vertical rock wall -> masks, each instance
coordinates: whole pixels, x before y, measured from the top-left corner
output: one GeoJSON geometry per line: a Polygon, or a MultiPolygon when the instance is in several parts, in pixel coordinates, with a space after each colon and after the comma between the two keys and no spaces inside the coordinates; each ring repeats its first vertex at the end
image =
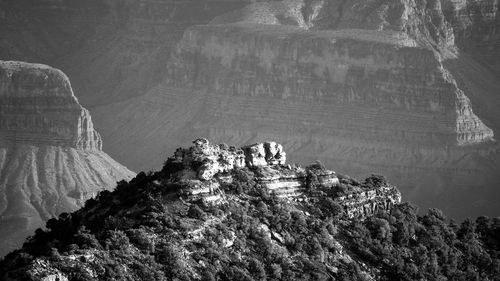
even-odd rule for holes
{"type": "MultiPolygon", "coordinates": [[[[429,144],[469,144],[490,140],[494,134],[472,111],[469,100],[457,86],[453,78],[442,66],[439,55],[430,49],[415,46],[413,40],[399,33],[358,30],[306,32],[293,27],[231,24],[227,25],[199,26],[188,29],[172,58],[169,70],[169,80],[173,86],[202,88],[222,99],[243,99],[255,101],[269,99],[287,103],[303,104],[304,109],[313,104],[327,104],[332,106],[330,111],[312,113],[313,119],[328,118],[328,125],[321,129],[327,134],[336,135],[348,129],[350,134],[359,134],[360,138],[388,142],[401,142],[429,144]],[[358,121],[360,110],[371,116],[358,121]]],[[[220,116],[245,110],[213,108],[220,116]]],[[[308,118],[291,109],[290,114],[295,114],[294,119],[308,118]]],[[[281,109],[286,116],[286,106],[281,109]]]]}
{"type": "Polygon", "coordinates": [[[10,61],[0,61],[0,130],[2,138],[18,142],[39,143],[68,146],[79,149],[92,150],[101,150],[102,146],[101,137],[94,129],[91,117],[88,111],[80,105],[73,93],[69,80],[65,74],[58,70],[42,65],[10,61]]]}

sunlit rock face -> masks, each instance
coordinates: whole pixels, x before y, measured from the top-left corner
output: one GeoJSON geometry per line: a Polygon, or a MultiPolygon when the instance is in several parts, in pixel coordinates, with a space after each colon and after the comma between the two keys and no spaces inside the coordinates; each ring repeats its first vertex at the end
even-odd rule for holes
{"type": "MultiPolygon", "coordinates": [[[[296,165],[292,166],[286,164],[285,153],[281,144],[271,141],[249,145],[238,148],[224,144],[213,145],[206,139],[196,139],[189,148],[178,148],[172,157],[168,158],[163,169],[168,179],[162,184],[175,184],[181,186],[177,194],[186,201],[191,202],[202,201],[207,204],[219,204],[226,201],[227,197],[238,193],[237,188],[243,186],[252,185],[258,189],[264,189],[270,194],[286,200],[293,201],[313,200],[326,195],[317,190],[334,190],[340,183],[339,178],[335,172],[313,164],[304,168],[296,165]]],[[[401,193],[397,188],[385,183],[368,188],[350,188],[349,192],[334,196],[334,200],[343,208],[349,218],[364,218],[373,214],[377,211],[389,211],[396,204],[401,203],[401,193]]]]}
{"type": "Polygon", "coordinates": [[[0,129],[4,139],[16,141],[18,143],[22,142],[69,146],[77,149],[92,150],[101,150],[102,144],[101,137],[94,129],[89,112],[80,105],[73,93],[69,80],[66,75],[59,70],[43,65],[12,61],[0,61],[0,129]]]}
{"type": "Polygon", "coordinates": [[[132,178],[133,173],[115,161],[101,150],[101,138],[94,128],[89,112],[79,104],[73,93],[69,80],[63,72],[45,65],[8,61],[0,61],[0,257],[20,245],[25,238],[37,228],[43,226],[45,221],[62,213],[74,210],[82,206],[85,200],[95,195],[105,187],[112,187],[119,180],[132,178]]]}

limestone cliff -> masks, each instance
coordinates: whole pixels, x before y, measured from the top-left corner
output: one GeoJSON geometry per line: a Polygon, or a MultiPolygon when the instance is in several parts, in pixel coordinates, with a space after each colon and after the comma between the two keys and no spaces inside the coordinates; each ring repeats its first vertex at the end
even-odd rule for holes
{"type": "Polygon", "coordinates": [[[117,181],[129,178],[134,174],[101,150],[101,138],[94,128],[89,112],[79,104],[73,93],[69,80],[63,72],[45,65],[8,61],[0,61],[0,257],[16,247],[37,228],[43,226],[45,221],[62,213],[76,209],[105,186],[113,186],[117,181]]]}

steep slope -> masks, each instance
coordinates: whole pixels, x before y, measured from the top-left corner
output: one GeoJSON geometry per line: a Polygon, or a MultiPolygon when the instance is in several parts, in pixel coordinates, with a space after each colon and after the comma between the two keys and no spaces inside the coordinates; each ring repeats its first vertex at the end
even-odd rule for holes
{"type": "Polygon", "coordinates": [[[105,186],[113,186],[117,181],[130,178],[134,174],[101,150],[102,144],[101,137],[94,129],[89,112],[79,104],[72,91],[70,83],[65,74],[58,70],[44,65],[10,61],[0,61],[0,256],[19,246],[22,241],[37,228],[43,225],[47,220],[64,212],[75,210],[105,186]]]}
{"type": "Polygon", "coordinates": [[[226,144],[212,145],[205,139],[197,139],[191,147],[178,149],[167,160],[161,171],[139,175],[129,182],[121,181],[113,192],[103,191],[94,199],[89,200],[81,210],[49,220],[46,231],[39,230],[22,248],[8,255],[0,264],[0,276],[6,280],[277,280],[494,280],[499,274],[499,219],[479,218],[475,222],[468,220],[459,225],[454,222],[447,222],[441,211],[434,209],[420,217],[410,203],[401,203],[401,194],[382,177],[373,175],[362,182],[326,169],[319,162],[306,167],[286,164],[287,155],[280,144],[268,142],[237,148],[226,144]]]}

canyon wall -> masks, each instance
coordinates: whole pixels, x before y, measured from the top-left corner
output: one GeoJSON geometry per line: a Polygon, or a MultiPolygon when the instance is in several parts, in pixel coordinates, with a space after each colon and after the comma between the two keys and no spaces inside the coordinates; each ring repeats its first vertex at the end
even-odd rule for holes
{"type": "MultiPolygon", "coordinates": [[[[117,160],[136,170],[150,170],[160,166],[165,158],[161,151],[170,151],[200,135],[221,142],[249,144],[275,138],[290,152],[289,162],[312,162],[318,155],[323,163],[359,178],[374,172],[386,175],[404,191],[405,197],[423,207],[436,206],[455,217],[499,213],[492,198],[498,195],[500,148],[488,141],[478,145],[460,145],[487,139],[500,128],[498,113],[500,86],[495,69],[497,22],[496,2],[488,0],[398,1],[302,1],[298,0],[254,2],[235,1],[67,1],[3,0],[0,4],[0,58],[19,59],[48,63],[64,70],[71,78],[81,103],[92,111],[93,122],[105,141],[104,149],[117,160]],[[206,59],[203,53],[187,50],[200,58],[182,57],[176,46],[189,26],[209,23],[241,33],[250,51],[233,60],[244,72],[206,59]],[[264,52],[289,43],[300,51],[299,43],[313,51],[310,57],[320,63],[325,57],[327,68],[312,69],[318,62],[287,62],[293,55],[274,62],[277,72],[294,78],[274,76],[266,77],[260,72],[267,66],[250,66],[265,61],[258,50],[250,50],[253,39],[256,46],[266,46],[265,40],[271,40],[264,52]],[[194,80],[180,83],[169,77],[169,69],[173,64],[177,79],[183,72],[196,78],[190,69],[174,64],[182,61],[214,67],[225,89],[209,81],[194,80]],[[350,58],[359,47],[361,56],[373,50],[376,60],[362,59],[357,66],[350,58]],[[330,55],[332,47],[342,45],[344,51],[340,66],[330,65],[340,59],[330,55]],[[274,86],[278,93],[270,95],[260,94],[271,90],[254,88],[258,84],[274,86]],[[342,65],[349,66],[348,80],[342,84],[342,65]],[[284,83],[291,89],[302,89],[303,96],[288,94],[284,83]],[[409,62],[388,67],[387,58],[409,62]],[[338,73],[308,74],[323,69],[333,69],[338,73]],[[274,25],[266,34],[256,24],[274,25]],[[374,63],[387,63],[380,69],[371,68],[374,63]],[[319,46],[315,51],[307,36],[319,46]],[[238,96],[229,91],[234,83],[238,96]],[[299,73],[288,72],[277,67],[293,69],[299,73]],[[464,200],[468,200],[470,207],[464,208],[464,200]],[[421,70],[411,69],[414,62],[421,70]],[[204,89],[217,87],[221,92],[204,89]],[[258,96],[243,95],[245,91],[258,96]]],[[[192,27],[186,34],[205,29],[213,33],[214,43],[225,46],[238,38],[233,34],[226,40],[216,38],[226,33],[213,27],[192,27]]],[[[201,77],[210,77],[209,71],[201,69],[201,77]]],[[[224,50],[241,50],[245,45],[224,50]]]]}
{"type": "Polygon", "coordinates": [[[94,128],[89,112],[79,104],[73,93],[69,80],[63,72],[45,65],[13,61],[0,61],[0,257],[19,246],[27,236],[32,234],[35,229],[44,226],[45,221],[62,213],[75,210],[83,205],[86,200],[94,196],[105,187],[114,187],[117,181],[131,178],[134,174],[101,150],[102,142],[100,136],[94,128]]]}
{"type": "Polygon", "coordinates": [[[3,139],[17,141],[15,142],[42,143],[50,145],[56,145],[70,146],[77,149],[94,150],[101,150],[102,144],[101,137],[94,129],[89,112],[79,104],[73,93],[69,80],[65,74],[60,71],[44,65],[37,65],[14,61],[0,61],[0,129],[3,139]]]}
{"type": "Polygon", "coordinates": [[[453,29],[456,45],[465,53],[469,54],[482,64],[487,66],[495,73],[498,78],[500,74],[500,19],[499,4],[497,0],[446,0],[443,5],[443,10],[447,20],[449,21],[453,29]]]}
{"type": "Polygon", "coordinates": [[[498,195],[500,148],[491,137],[500,126],[497,112],[499,83],[492,71],[460,49],[454,42],[456,35],[445,11],[445,4],[426,5],[404,1],[379,1],[366,5],[348,5],[356,2],[346,1],[341,15],[328,15],[325,4],[332,5],[341,1],[310,1],[309,11],[295,11],[304,3],[300,1],[258,2],[215,18],[210,25],[195,26],[188,28],[166,64],[167,72],[162,81],[144,95],[112,104],[95,107],[94,114],[114,156],[141,169],[159,166],[165,158],[157,151],[168,151],[200,135],[206,136],[217,142],[227,141],[248,144],[273,139],[282,144],[290,154],[289,162],[311,162],[318,158],[325,164],[357,177],[365,177],[373,172],[386,175],[400,188],[407,198],[424,208],[437,206],[456,217],[497,213],[492,194],[498,195]],[[333,16],[340,17],[338,28],[324,21],[333,16]],[[463,208],[464,199],[475,207],[463,208]],[[349,12],[355,7],[361,12],[349,12]],[[437,40],[431,34],[440,35],[437,40]]]}
{"type": "MultiPolygon", "coordinates": [[[[288,26],[242,25],[211,25],[194,27],[187,30],[171,60],[168,76],[173,86],[202,88],[218,96],[214,102],[225,96],[233,98],[259,99],[263,97],[290,103],[326,104],[334,106],[322,116],[330,121],[321,130],[328,135],[351,135],[359,133],[361,138],[368,138],[372,141],[395,142],[416,142],[429,145],[444,144],[467,144],[485,141],[493,137],[493,132],[473,113],[468,99],[457,86],[453,78],[443,67],[437,54],[432,50],[412,45],[412,41],[397,33],[356,30],[305,32],[288,26]],[[365,112],[365,116],[360,116],[359,111],[365,112]],[[341,110],[332,110],[337,106],[341,110]]],[[[243,108],[232,108],[228,110],[217,109],[217,114],[228,114],[232,111],[243,112],[243,108]]],[[[315,120],[319,116],[310,116],[315,120]]]]}

